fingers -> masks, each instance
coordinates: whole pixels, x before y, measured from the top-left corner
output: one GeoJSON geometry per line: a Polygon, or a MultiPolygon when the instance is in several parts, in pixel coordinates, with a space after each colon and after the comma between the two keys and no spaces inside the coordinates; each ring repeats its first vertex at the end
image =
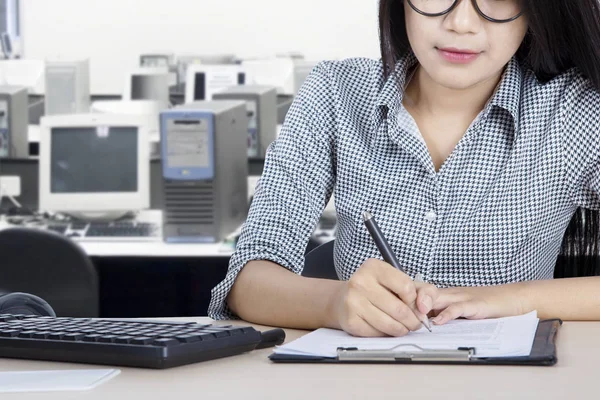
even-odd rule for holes
{"type": "MultiPolygon", "coordinates": [[[[406,330],[410,330],[414,331],[421,328],[421,322],[412,309],[396,296],[392,293],[383,287],[379,286],[370,294],[369,298],[371,305],[379,310],[401,325],[406,330]]],[[[404,332],[400,332],[400,334],[390,334],[393,336],[400,336],[404,334],[404,332]]],[[[375,315],[380,315],[377,313],[372,313],[375,315]]],[[[387,333],[389,331],[383,330],[387,333]]]]}
{"type": "Polygon", "coordinates": [[[366,321],[362,318],[357,315],[351,320],[350,320],[346,326],[343,326],[344,331],[351,335],[359,337],[385,337],[386,334],[376,329],[366,321]]]}
{"type": "Polygon", "coordinates": [[[395,294],[406,304],[414,304],[417,298],[417,292],[415,284],[409,276],[388,264],[378,260],[373,260],[373,268],[375,271],[375,276],[379,284],[395,294]]]}
{"type": "Polygon", "coordinates": [[[439,292],[438,288],[433,285],[429,284],[421,283],[417,283],[417,297],[416,304],[418,311],[424,315],[428,315],[434,308],[434,304],[438,303],[439,292]]]}
{"type": "Polygon", "coordinates": [[[372,304],[369,304],[365,306],[364,315],[360,315],[364,321],[378,331],[386,335],[394,337],[400,337],[406,335],[410,330],[402,323],[396,320],[372,304]]]}
{"type": "Polygon", "coordinates": [[[437,325],[443,325],[452,320],[458,319],[459,318],[476,319],[482,318],[484,316],[479,315],[483,307],[478,301],[466,301],[452,304],[442,311],[434,318],[432,320],[433,323],[437,325]]]}

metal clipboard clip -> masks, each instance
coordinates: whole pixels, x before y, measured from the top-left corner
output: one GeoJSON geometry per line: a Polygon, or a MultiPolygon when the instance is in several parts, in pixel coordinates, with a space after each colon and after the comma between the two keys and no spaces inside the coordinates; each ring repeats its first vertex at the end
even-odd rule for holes
{"type": "Polygon", "coordinates": [[[455,350],[425,349],[419,346],[411,344],[402,344],[389,349],[372,350],[353,348],[345,348],[341,347],[337,349],[338,361],[414,361],[445,362],[470,361],[475,354],[475,348],[459,348],[455,350]],[[404,348],[411,347],[413,350],[404,348]]]}

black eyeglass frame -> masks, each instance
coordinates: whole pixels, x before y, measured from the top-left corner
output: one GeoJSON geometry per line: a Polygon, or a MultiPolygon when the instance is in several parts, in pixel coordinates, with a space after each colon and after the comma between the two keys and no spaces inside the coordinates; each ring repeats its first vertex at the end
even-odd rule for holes
{"type": "MultiPolygon", "coordinates": [[[[521,10],[521,12],[515,16],[508,19],[501,20],[492,18],[483,13],[478,4],[477,5],[477,0],[471,0],[475,9],[481,17],[491,22],[498,23],[507,23],[516,20],[524,14],[524,10],[521,10]]],[[[447,9],[439,13],[428,13],[424,12],[419,9],[413,4],[411,0],[407,0],[410,7],[416,12],[422,15],[429,17],[435,17],[442,16],[449,13],[454,10],[461,0],[454,0],[454,3],[447,9]]]]}

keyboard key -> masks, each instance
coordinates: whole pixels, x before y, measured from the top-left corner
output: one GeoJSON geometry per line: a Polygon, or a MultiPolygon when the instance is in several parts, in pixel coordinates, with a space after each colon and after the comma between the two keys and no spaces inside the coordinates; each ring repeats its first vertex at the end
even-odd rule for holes
{"type": "Polygon", "coordinates": [[[128,344],[132,341],[133,337],[131,336],[120,336],[115,339],[115,343],[124,344],[128,344]]]}
{"type": "Polygon", "coordinates": [[[196,342],[201,340],[199,335],[181,335],[174,338],[178,340],[179,341],[185,343],[191,343],[196,342]]]}
{"type": "Polygon", "coordinates": [[[82,340],[86,342],[97,342],[98,340],[102,335],[98,334],[88,334],[83,337],[82,340]]]}
{"type": "Polygon", "coordinates": [[[0,331],[0,337],[15,337],[19,335],[20,331],[21,330],[12,329],[8,329],[10,330],[6,330],[0,331]]]}
{"type": "Polygon", "coordinates": [[[87,335],[80,333],[67,333],[69,334],[65,334],[63,338],[65,340],[72,341],[76,341],[81,340],[87,335]]]}
{"type": "Polygon", "coordinates": [[[52,332],[54,333],[50,333],[47,337],[49,339],[58,340],[62,339],[66,332],[52,332]]]}
{"type": "Polygon", "coordinates": [[[137,337],[132,340],[131,341],[132,344],[140,345],[144,345],[152,343],[153,339],[154,338],[146,337],[137,337]]]}
{"type": "Polygon", "coordinates": [[[116,335],[103,335],[98,338],[98,342],[107,343],[114,343],[114,342],[117,337],[116,335]]]}

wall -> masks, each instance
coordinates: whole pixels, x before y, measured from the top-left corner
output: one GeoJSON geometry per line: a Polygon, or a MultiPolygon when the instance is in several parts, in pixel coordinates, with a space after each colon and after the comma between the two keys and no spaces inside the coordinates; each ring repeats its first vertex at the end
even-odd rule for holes
{"type": "Polygon", "coordinates": [[[141,53],[166,52],[182,54],[232,53],[242,57],[269,55],[279,52],[299,51],[311,60],[334,59],[357,56],[378,57],[377,0],[304,0],[300,1],[278,0],[22,0],[22,45],[24,58],[33,59],[90,57],[93,94],[121,94],[125,73],[136,66],[141,53]]]}

